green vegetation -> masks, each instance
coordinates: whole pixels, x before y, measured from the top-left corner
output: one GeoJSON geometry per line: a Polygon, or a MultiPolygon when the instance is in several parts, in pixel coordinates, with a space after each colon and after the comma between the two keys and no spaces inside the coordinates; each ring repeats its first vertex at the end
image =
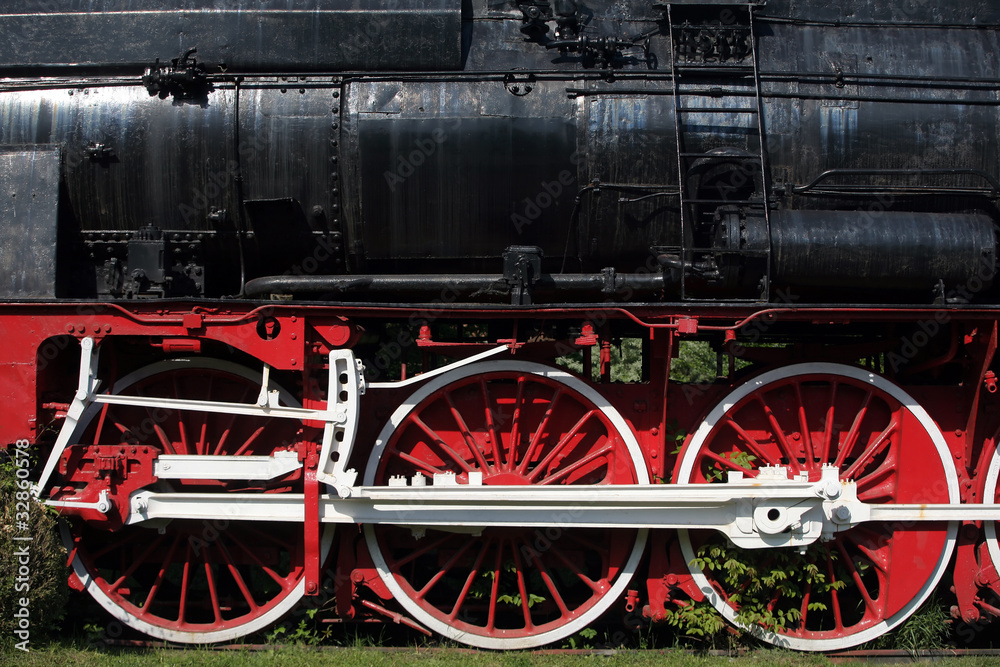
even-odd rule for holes
{"type": "Polygon", "coordinates": [[[28,469],[17,464],[29,461],[25,455],[15,456],[13,447],[0,464],[0,645],[5,647],[29,639],[29,647],[57,630],[64,615],[68,594],[66,560],[66,552],[58,535],[56,518],[42,506],[31,499],[26,480],[18,478],[16,471],[28,469]],[[15,630],[21,630],[21,636],[15,636],[15,630]]]}
{"type": "MultiPolygon", "coordinates": [[[[150,664],[175,666],[208,665],[215,667],[304,667],[318,665],[325,667],[400,667],[415,665],[422,667],[662,667],[721,667],[732,663],[732,657],[697,655],[678,650],[660,651],[621,651],[609,655],[569,654],[558,655],[523,652],[481,652],[465,650],[417,649],[412,647],[386,650],[359,648],[314,648],[298,646],[283,646],[257,651],[235,650],[111,649],[100,651],[86,648],[54,646],[16,656],[18,667],[50,667],[54,664],[85,667],[145,667],[150,664]]],[[[829,665],[829,661],[821,656],[800,655],[781,651],[759,651],[740,656],[740,664],[751,667],[776,665],[786,666],[829,665]]]]}

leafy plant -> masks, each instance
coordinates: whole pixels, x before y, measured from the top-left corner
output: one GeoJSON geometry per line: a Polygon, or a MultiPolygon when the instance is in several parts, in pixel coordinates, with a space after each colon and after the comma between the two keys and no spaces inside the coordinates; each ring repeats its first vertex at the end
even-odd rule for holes
{"type": "MultiPolygon", "coordinates": [[[[723,595],[736,611],[735,620],[742,628],[757,626],[767,631],[778,632],[795,629],[802,619],[801,602],[806,588],[812,590],[812,601],[806,607],[807,612],[827,612],[827,605],[819,599],[832,590],[842,590],[847,584],[845,576],[830,580],[828,574],[816,564],[820,559],[819,547],[814,547],[804,556],[788,550],[745,550],[720,541],[711,541],[699,547],[693,563],[715,580],[719,594],[723,595]]],[[[723,618],[708,600],[687,602],[667,611],[665,621],[683,636],[716,645],[726,631],[728,636],[739,637],[743,634],[739,629],[729,628],[723,618]]],[[[855,563],[855,567],[861,572],[866,570],[865,563],[855,563]]],[[[824,558],[836,558],[834,554],[822,553],[824,558]]]]}
{"type": "Polygon", "coordinates": [[[320,628],[315,615],[321,610],[317,606],[303,611],[297,625],[293,618],[273,628],[266,638],[267,644],[292,644],[312,646],[320,644],[329,639],[333,630],[328,626],[320,628]]]}
{"type": "Polygon", "coordinates": [[[69,593],[67,583],[66,552],[58,535],[58,525],[52,509],[35,502],[27,489],[27,480],[24,473],[30,460],[22,454],[15,456],[9,451],[0,454],[4,459],[0,466],[0,583],[0,636],[5,641],[14,639],[14,629],[26,629],[29,635],[30,645],[57,630],[65,614],[65,608],[69,593]]]}
{"type": "MultiPolygon", "coordinates": [[[[752,470],[752,464],[758,458],[744,451],[737,451],[735,452],[726,452],[721,455],[722,458],[732,462],[736,465],[747,470],[752,470]]],[[[719,463],[708,472],[709,481],[722,481],[726,471],[723,470],[719,463]]]]}
{"type": "Polygon", "coordinates": [[[568,637],[562,648],[571,649],[592,649],[593,647],[589,640],[592,640],[597,634],[597,630],[589,627],[581,630],[577,633],[568,637]]]}

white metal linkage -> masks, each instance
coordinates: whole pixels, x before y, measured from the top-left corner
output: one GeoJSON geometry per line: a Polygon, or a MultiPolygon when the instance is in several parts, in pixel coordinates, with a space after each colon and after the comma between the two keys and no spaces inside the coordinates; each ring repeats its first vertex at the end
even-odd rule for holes
{"type": "MultiPolygon", "coordinates": [[[[854,482],[839,480],[837,468],[825,467],[821,480],[810,482],[806,475],[790,479],[786,467],[762,467],[753,480],[731,471],[725,484],[649,484],[593,486],[482,486],[456,483],[452,475],[436,475],[429,486],[424,479],[395,479],[387,486],[355,486],[356,471],[346,469],[357,432],[360,396],[365,393],[364,368],[350,350],[334,350],[329,355],[330,371],[327,408],[318,410],[281,405],[278,391],[270,387],[268,366],[264,366],[259,397],[255,404],[98,394],[97,357],[93,339],[83,339],[78,390],[34,492],[44,489],[88,406],[100,403],[325,422],[318,478],[335,492],[319,496],[319,518],[322,523],[389,524],[470,532],[493,526],[543,527],[710,528],[726,534],[734,543],[745,548],[802,547],[867,521],[917,521],[1000,520],[1000,504],[867,504],[858,500],[854,482]]],[[[129,525],[153,520],[194,519],[305,521],[303,494],[205,493],[166,493],[138,490],[129,498],[129,525]]],[[[302,466],[293,452],[278,452],[271,456],[214,456],[160,455],[155,462],[155,475],[165,479],[274,479],[302,466]]],[[[473,360],[465,360],[445,368],[468,374],[473,360]]],[[[105,503],[86,504],[103,512],[105,503]]],[[[398,384],[380,383],[379,388],[398,384]]]]}

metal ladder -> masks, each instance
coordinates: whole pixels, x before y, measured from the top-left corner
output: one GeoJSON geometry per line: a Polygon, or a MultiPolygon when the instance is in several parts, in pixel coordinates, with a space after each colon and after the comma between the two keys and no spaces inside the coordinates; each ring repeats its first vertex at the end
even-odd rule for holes
{"type": "MultiPolygon", "coordinates": [[[[770,208],[767,201],[770,188],[763,121],[763,111],[754,14],[758,2],[746,1],[711,5],[714,7],[737,7],[747,10],[750,25],[743,23],[708,25],[676,24],[675,2],[658,3],[666,12],[671,41],[670,63],[680,200],[681,245],[679,249],[680,269],[680,295],[682,300],[689,300],[688,276],[689,256],[692,260],[699,254],[727,252],[745,254],[739,250],[722,251],[718,249],[693,247],[688,240],[694,238],[692,226],[699,224],[696,218],[698,208],[705,205],[750,207],[763,209],[768,238],[770,238],[770,208]],[[746,155],[737,155],[685,150],[686,116],[692,114],[720,116],[724,114],[741,114],[754,117],[757,124],[746,135],[746,155]],[[746,162],[754,180],[754,196],[748,199],[710,198],[697,198],[687,191],[687,174],[698,161],[746,162]],[[748,32],[749,54],[737,62],[723,62],[702,64],[679,62],[674,46],[682,43],[682,30],[707,29],[722,32],[748,32]],[[735,107],[722,105],[690,106],[684,101],[693,95],[719,97],[734,94],[752,84],[752,103],[735,107]],[[728,90],[717,87],[729,83],[728,90]]],[[[739,299],[748,301],[769,300],[771,265],[769,251],[764,252],[767,270],[759,299],[739,299]]]]}

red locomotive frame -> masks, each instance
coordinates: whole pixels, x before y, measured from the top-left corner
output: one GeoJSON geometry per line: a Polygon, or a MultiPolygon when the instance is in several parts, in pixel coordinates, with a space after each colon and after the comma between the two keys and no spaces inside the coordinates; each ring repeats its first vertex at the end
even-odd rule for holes
{"type": "MultiPolygon", "coordinates": [[[[176,371],[162,366],[129,385],[166,398],[207,397],[244,401],[258,390],[253,375],[262,364],[297,387],[288,394],[307,408],[323,409],[326,354],[359,345],[366,324],[400,321],[418,349],[450,362],[505,344],[504,362],[484,361],[445,378],[414,403],[412,387],[372,389],[363,398],[353,465],[375,485],[415,470],[456,472],[459,485],[477,468],[485,484],[705,482],[726,471],[758,472],[761,465],[780,463],[816,482],[824,463],[836,465],[844,478],[857,479],[859,499],[877,503],[996,503],[995,439],[1000,431],[992,366],[997,347],[998,321],[989,309],[733,308],[561,308],[429,310],[414,318],[410,309],[283,304],[138,304],[129,306],[89,304],[10,304],[0,314],[7,337],[1,393],[7,406],[1,441],[29,440],[45,452],[71,406],[81,340],[90,339],[105,353],[98,375],[113,385],[156,358],[204,359],[228,356],[247,370],[233,376],[232,361],[176,371]],[[471,397],[479,384],[495,395],[497,420],[513,405],[520,406],[528,450],[474,450],[460,439],[477,431],[471,397]],[[756,361],[755,370],[690,385],[668,380],[680,341],[710,337],[724,354],[756,361]],[[498,340],[439,340],[435,331],[446,325],[502,319],[536,323],[540,318],[572,324],[582,335],[563,340],[520,334],[498,340]],[[611,382],[611,348],[613,332],[627,328],[645,337],[646,382],[611,382]],[[540,363],[552,367],[557,356],[598,346],[600,368],[565,382],[531,370],[540,363]],[[590,388],[622,417],[642,456],[623,471],[622,427],[593,408],[579,384],[590,388]],[[388,419],[395,456],[367,471],[365,461],[388,419]],[[546,456],[546,431],[560,433],[570,452],[546,456]],[[946,445],[949,461],[933,461],[935,428],[946,445]],[[889,348],[872,333],[892,331],[902,345],[889,348]],[[791,341],[795,341],[813,340],[766,348],[753,345],[759,339],[791,341]],[[949,483],[941,467],[954,462],[955,474],[949,483]],[[898,399],[894,386],[915,400],[915,406],[898,399]],[[449,429],[442,421],[449,410],[456,418],[449,429]],[[881,378],[866,386],[861,374],[881,378]]],[[[244,634],[279,617],[286,599],[327,592],[344,618],[384,614],[420,628],[436,620],[458,632],[483,636],[480,645],[533,646],[599,617],[606,607],[656,620],[669,609],[705,599],[706,583],[717,593],[713,603],[734,618],[725,583],[689,569],[691,550],[707,540],[703,531],[641,531],[579,528],[577,542],[565,542],[562,531],[491,529],[474,536],[446,532],[433,538],[389,526],[326,533],[317,519],[322,488],[316,473],[323,424],[306,420],[294,428],[212,415],[175,430],[180,412],[169,411],[150,429],[110,428],[119,408],[106,406],[65,452],[50,497],[95,502],[102,490],[118,512],[66,507],[64,513],[78,516],[68,541],[87,575],[71,575],[78,588],[99,586],[114,613],[142,630],[170,638],[209,641],[244,634]],[[164,526],[150,543],[154,531],[125,526],[130,493],[157,484],[153,466],[158,454],[270,454],[291,451],[302,466],[255,491],[305,493],[305,524],[233,529],[240,521],[164,526]],[[641,558],[645,584],[637,577],[623,589],[610,586],[630,559],[641,558]],[[559,591],[567,572],[592,585],[592,595],[559,591]],[[452,600],[424,599],[428,591],[453,576],[452,600]],[[430,555],[438,573],[418,572],[407,552],[430,555]],[[514,580],[479,591],[487,567],[495,567],[494,582],[509,571],[514,580]],[[389,610],[393,598],[405,598],[424,615],[389,610]],[[398,585],[392,591],[378,571],[388,568],[398,585]],[[600,559],[596,580],[583,566],[600,559]],[[523,603],[541,585],[537,607],[523,603]],[[108,553],[132,566],[111,565],[108,553]],[[503,616],[524,615],[521,627],[503,616]],[[165,584],[179,567],[181,581],[165,584]],[[202,566],[207,581],[195,583],[202,566]]],[[[845,579],[845,593],[805,590],[795,606],[823,600],[828,611],[764,637],[799,648],[826,649],[855,644],[904,620],[946,574],[953,578],[957,616],[970,623],[997,613],[996,535],[989,522],[897,524],[865,524],[818,546],[832,580],[845,579]]],[[[242,492],[235,481],[177,480],[173,490],[242,492]]]]}

